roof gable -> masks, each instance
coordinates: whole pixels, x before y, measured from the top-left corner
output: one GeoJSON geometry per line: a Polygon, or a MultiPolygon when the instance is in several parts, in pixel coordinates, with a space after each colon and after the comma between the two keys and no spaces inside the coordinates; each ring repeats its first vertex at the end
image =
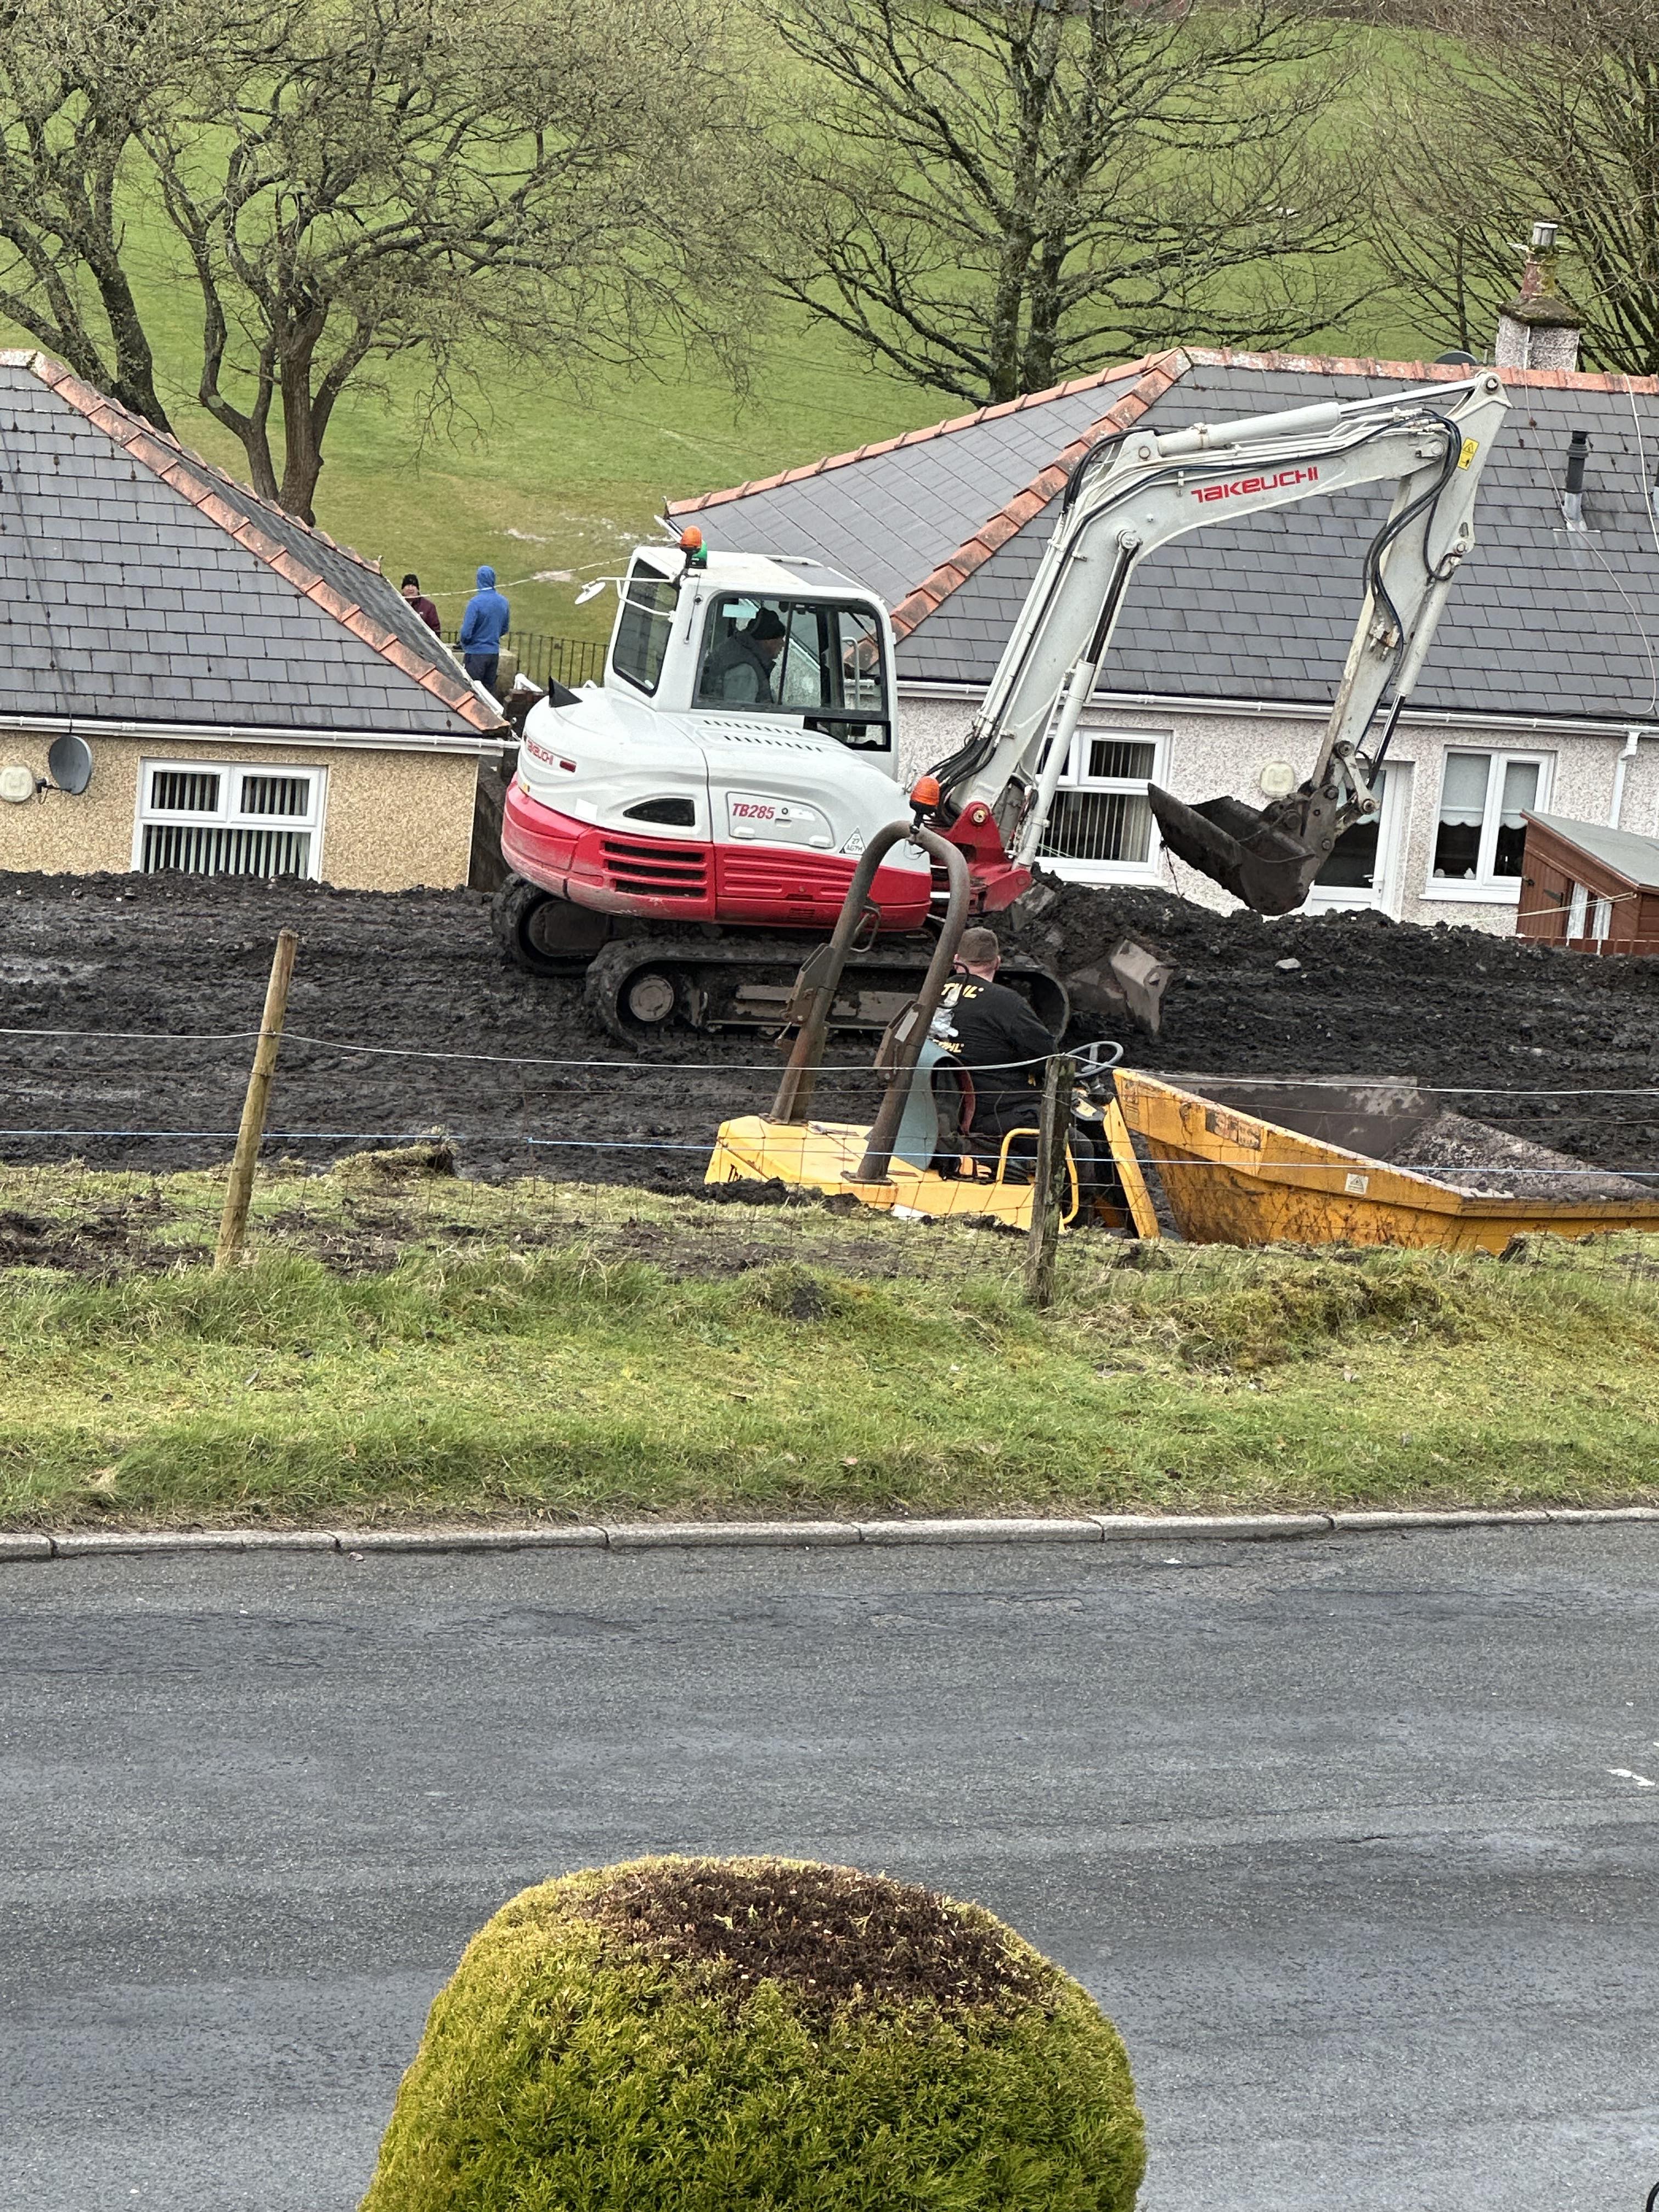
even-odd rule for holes
{"type": "Polygon", "coordinates": [[[41,354],[0,352],[0,580],[5,604],[0,637],[0,714],[294,729],[471,741],[501,721],[379,569],[265,501],[41,354]]]}
{"type": "Polygon", "coordinates": [[[826,526],[843,550],[833,566],[847,567],[847,540],[856,532],[862,557],[850,570],[896,607],[917,581],[951,557],[963,540],[964,519],[976,521],[993,507],[1017,506],[1054,462],[1056,444],[1076,441],[1078,452],[1115,398],[1135,386],[1137,371],[1120,368],[900,436],[734,489],[672,503],[671,514],[697,516],[710,543],[736,549],[733,525],[740,518],[742,550],[823,556],[826,526]]]}
{"type": "MultiPolygon", "coordinates": [[[[1443,709],[1605,719],[1659,719],[1659,534],[1646,493],[1659,458],[1659,381],[1615,376],[1509,371],[1512,414],[1483,481],[1475,544],[1442,620],[1415,703],[1443,709]],[[1577,428],[1592,436],[1584,533],[1565,531],[1559,501],[1568,435],[1577,428]]],[[[919,466],[941,445],[951,450],[950,480],[936,472],[927,488],[935,507],[955,497],[956,544],[894,591],[880,572],[895,568],[896,529],[864,553],[865,503],[853,489],[866,461],[853,454],[791,476],[797,546],[862,576],[893,604],[902,677],[981,685],[988,681],[1035,571],[1068,469],[1091,439],[1148,417],[1164,428],[1462,378],[1466,371],[1432,365],[1188,351],[1158,355],[1088,389],[1108,404],[1085,424],[1053,410],[1062,393],[1035,395],[1024,404],[1026,434],[1047,430],[1045,464],[999,501],[975,468],[980,417],[912,434],[919,466]]],[[[1141,566],[1121,618],[1101,690],[1125,694],[1326,702],[1339,678],[1361,598],[1360,557],[1388,509],[1389,488],[1381,484],[1210,527],[1162,548],[1141,566]]],[[[744,492],[702,504],[710,542],[733,546],[775,518],[744,492]]]]}

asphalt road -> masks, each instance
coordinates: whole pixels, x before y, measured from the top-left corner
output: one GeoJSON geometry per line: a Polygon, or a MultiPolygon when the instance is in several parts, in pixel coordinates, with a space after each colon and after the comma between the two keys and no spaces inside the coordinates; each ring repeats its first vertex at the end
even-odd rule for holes
{"type": "Polygon", "coordinates": [[[174,2212],[343,2212],[355,2203],[426,2008],[470,1933],[507,1894],[549,1872],[648,1850],[775,1850],[878,1866],[985,1900],[1084,1978],[1124,2029],[1150,2124],[1146,2212],[1639,2212],[1659,2154],[1659,1532],[1557,1528],[1263,1546],[1031,1549],[79,1561],[0,1570],[0,2208],[74,2212],[155,2202],[174,2212]]]}

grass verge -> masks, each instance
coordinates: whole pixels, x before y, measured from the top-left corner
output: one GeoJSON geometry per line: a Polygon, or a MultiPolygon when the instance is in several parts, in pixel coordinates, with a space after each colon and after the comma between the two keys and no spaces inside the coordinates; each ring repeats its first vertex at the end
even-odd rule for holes
{"type": "Polygon", "coordinates": [[[936,1512],[1633,1501],[1659,1498],[1659,1443],[1649,1376],[1659,1346],[1659,1238],[1528,1243],[1514,1259],[1133,1246],[1081,1236],[1062,1249],[1058,1305],[1039,1316],[1021,1302],[1018,1244],[987,1233],[566,1187],[499,1190],[354,1169],[264,1187],[248,1264],[216,1279],[199,1258],[219,1193],[211,1176],[30,1176],[26,1211],[0,1180],[0,1229],[15,1264],[1,1270],[0,1525],[382,1522],[401,1518],[936,1512]]]}

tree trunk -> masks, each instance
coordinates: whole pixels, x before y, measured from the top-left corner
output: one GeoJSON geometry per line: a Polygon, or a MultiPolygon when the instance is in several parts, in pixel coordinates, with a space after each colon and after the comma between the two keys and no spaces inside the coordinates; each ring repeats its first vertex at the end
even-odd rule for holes
{"type": "Polygon", "coordinates": [[[314,525],[314,495],[324,462],[307,386],[303,380],[284,374],[283,380],[283,437],[284,465],[281,483],[276,495],[279,505],[309,525],[314,525]]]}
{"type": "Polygon", "coordinates": [[[114,346],[114,373],[107,386],[114,399],[165,434],[173,433],[169,419],[155,390],[154,358],[129,284],[118,263],[100,256],[90,264],[114,346]]]}

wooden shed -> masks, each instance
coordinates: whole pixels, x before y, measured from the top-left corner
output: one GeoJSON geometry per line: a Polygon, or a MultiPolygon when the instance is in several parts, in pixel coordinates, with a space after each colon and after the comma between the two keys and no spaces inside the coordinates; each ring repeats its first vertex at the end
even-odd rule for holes
{"type": "Polygon", "coordinates": [[[1516,933],[1577,951],[1659,955],[1659,838],[1547,814],[1527,812],[1516,933]]]}

